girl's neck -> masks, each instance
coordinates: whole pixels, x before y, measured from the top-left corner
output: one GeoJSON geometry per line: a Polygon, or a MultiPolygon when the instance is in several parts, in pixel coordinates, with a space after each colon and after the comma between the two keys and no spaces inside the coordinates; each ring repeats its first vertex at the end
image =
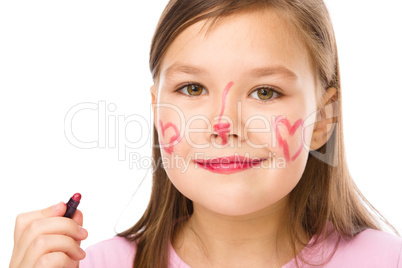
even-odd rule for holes
{"type": "MultiPolygon", "coordinates": [[[[186,263],[193,267],[197,267],[208,264],[211,267],[267,267],[267,265],[274,267],[280,267],[292,259],[293,255],[291,248],[290,239],[286,231],[287,227],[283,220],[285,216],[287,199],[285,198],[271,206],[251,214],[242,216],[229,216],[218,214],[194,203],[194,213],[183,227],[176,235],[172,243],[178,254],[186,263]]],[[[309,238],[305,237],[307,243],[309,238]]],[[[292,225],[292,228],[297,227],[292,225]]]]}

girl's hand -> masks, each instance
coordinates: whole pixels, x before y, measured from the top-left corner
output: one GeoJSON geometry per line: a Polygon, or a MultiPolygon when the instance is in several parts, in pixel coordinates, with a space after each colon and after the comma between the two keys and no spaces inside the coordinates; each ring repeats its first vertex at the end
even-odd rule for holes
{"type": "Polygon", "coordinates": [[[80,260],[84,259],[85,253],[80,247],[81,240],[85,240],[88,235],[87,231],[81,227],[83,222],[83,215],[81,211],[77,210],[72,219],[62,217],[66,210],[66,205],[62,202],[51,207],[41,210],[21,214],[17,216],[14,233],[14,246],[9,268],[42,267],[66,267],[77,268],[80,260]]]}

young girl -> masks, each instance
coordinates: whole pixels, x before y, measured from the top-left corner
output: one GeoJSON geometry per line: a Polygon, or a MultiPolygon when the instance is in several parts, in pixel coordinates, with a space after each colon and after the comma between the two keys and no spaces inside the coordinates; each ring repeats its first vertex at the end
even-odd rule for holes
{"type": "Polygon", "coordinates": [[[154,107],[154,142],[153,155],[155,162],[151,200],[142,218],[130,229],[111,239],[88,248],[85,254],[79,247],[80,240],[86,239],[87,233],[82,227],[82,213],[77,211],[72,220],[61,217],[66,208],[64,203],[40,211],[23,214],[18,217],[15,232],[15,245],[10,267],[153,267],[402,267],[401,249],[402,239],[380,230],[378,215],[354,185],[345,162],[342,131],[341,90],[338,59],[335,39],[328,12],[322,0],[219,0],[197,0],[191,1],[171,0],[163,13],[152,42],[150,64],[154,82],[151,91],[154,107]]]}

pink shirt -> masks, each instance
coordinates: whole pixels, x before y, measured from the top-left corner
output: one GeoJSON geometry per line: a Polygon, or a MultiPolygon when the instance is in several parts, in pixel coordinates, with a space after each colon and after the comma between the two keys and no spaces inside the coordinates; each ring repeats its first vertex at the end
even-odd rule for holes
{"type": "MultiPolygon", "coordinates": [[[[362,267],[367,268],[371,267],[376,268],[402,268],[402,259],[401,255],[402,243],[402,239],[382,231],[368,229],[363,231],[349,241],[341,239],[335,253],[323,267],[333,268],[362,267]]],[[[134,258],[136,250],[136,244],[129,242],[125,239],[120,237],[114,237],[89,247],[86,251],[87,255],[85,259],[80,262],[80,268],[94,267],[97,268],[117,268],[132,268],[134,258]]],[[[301,255],[312,264],[319,263],[328,259],[336,245],[337,240],[339,236],[335,233],[319,244],[315,247],[305,248],[297,255],[299,259],[301,255]]],[[[170,251],[169,267],[174,268],[190,268],[177,254],[171,244],[169,244],[170,251]]],[[[291,268],[296,267],[294,258],[281,268],[291,268]]],[[[299,267],[313,267],[308,265],[302,265],[299,267]]]]}

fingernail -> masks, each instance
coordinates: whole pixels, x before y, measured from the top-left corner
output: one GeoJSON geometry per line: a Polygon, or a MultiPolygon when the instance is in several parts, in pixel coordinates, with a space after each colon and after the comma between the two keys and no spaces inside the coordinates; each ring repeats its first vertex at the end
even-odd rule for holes
{"type": "Polygon", "coordinates": [[[85,256],[86,255],[85,251],[81,248],[79,248],[82,255],[85,256]]]}
{"type": "Polygon", "coordinates": [[[52,206],[52,208],[54,211],[58,211],[60,209],[62,202],[60,202],[57,204],[52,206]]]}
{"type": "Polygon", "coordinates": [[[83,235],[86,235],[87,232],[83,227],[79,226],[78,227],[79,233],[83,235]]]}

